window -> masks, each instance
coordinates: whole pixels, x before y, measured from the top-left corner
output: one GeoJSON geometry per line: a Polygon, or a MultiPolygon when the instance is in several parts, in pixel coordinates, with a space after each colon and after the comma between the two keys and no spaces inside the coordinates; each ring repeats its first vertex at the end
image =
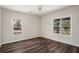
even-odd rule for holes
{"type": "Polygon", "coordinates": [[[54,32],[56,33],[60,33],[60,19],[54,19],[54,32]]]}
{"type": "Polygon", "coordinates": [[[54,33],[66,35],[70,35],[71,33],[70,34],[71,29],[70,31],[71,27],[70,25],[71,25],[70,19],[71,21],[71,17],[61,17],[63,18],[58,18],[54,19],[54,33]]]}
{"type": "Polygon", "coordinates": [[[70,35],[70,17],[65,17],[67,18],[62,18],[62,34],[66,35],[70,35]]]}
{"type": "Polygon", "coordinates": [[[13,29],[12,27],[13,33],[14,35],[21,34],[22,34],[22,20],[18,19],[13,19],[12,23],[13,21],[13,29]]]}

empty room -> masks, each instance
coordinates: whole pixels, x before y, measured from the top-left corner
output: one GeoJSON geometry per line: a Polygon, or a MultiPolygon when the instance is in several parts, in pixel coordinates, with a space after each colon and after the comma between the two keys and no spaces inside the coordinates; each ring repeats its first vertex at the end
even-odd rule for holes
{"type": "Polygon", "coordinates": [[[79,5],[0,5],[0,53],[78,53],[79,51],[79,5]]]}

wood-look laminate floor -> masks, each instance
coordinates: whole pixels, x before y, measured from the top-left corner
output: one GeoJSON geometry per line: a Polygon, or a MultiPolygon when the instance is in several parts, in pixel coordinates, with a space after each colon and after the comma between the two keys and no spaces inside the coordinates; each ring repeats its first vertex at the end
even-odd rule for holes
{"type": "Polygon", "coordinates": [[[0,53],[78,53],[79,51],[79,47],[77,47],[63,43],[62,43],[48,39],[40,37],[35,38],[31,39],[15,42],[2,45],[2,47],[0,49],[0,53]]]}

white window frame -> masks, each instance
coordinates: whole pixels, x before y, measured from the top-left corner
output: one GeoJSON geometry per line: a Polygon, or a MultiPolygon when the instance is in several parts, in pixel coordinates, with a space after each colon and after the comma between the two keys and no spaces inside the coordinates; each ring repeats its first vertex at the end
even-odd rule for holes
{"type": "Polygon", "coordinates": [[[58,35],[70,37],[72,36],[72,15],[67,15],[69,16],[65,16],[57,17],[53,18],[53,33],[56,35],[58,35]],[[62,18],[67,18],[65,17],[70,17],[70,35],[66,35],[62,34],[62,18]],[[54,19],[60,19],[60,33],[55,33],[54,30],[54,19]]]}

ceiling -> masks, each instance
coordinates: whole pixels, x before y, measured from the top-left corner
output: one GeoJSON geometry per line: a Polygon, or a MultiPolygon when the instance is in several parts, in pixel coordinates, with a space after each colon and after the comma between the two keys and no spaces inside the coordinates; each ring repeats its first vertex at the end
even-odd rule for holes
{"type": "Polygon", "coordinates": [[[53,11],[63,8],[67,7],[69,5],[1,5],[0,7],[12,10],[26,13],[34,15],[39,15],[39,16],[53,11]]]}

